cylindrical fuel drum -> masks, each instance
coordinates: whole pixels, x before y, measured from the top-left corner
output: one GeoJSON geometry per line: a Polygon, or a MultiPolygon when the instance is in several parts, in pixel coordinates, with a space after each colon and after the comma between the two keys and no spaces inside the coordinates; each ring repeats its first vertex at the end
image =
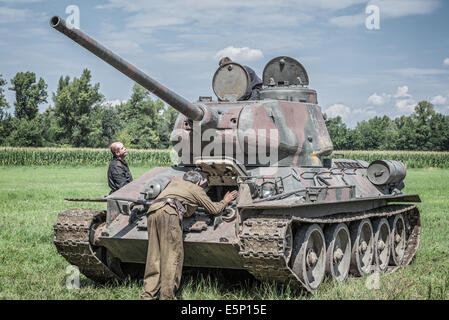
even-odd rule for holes
{"type": "Polygon", "coordinates": [[[401,182],[405,178],[406,174],[406,169],[405,164],[399,161],[391,160],[378,160],[371,162],[367,169],[368,178],[373,184],[377,185],[396,184],[401,182]]]}

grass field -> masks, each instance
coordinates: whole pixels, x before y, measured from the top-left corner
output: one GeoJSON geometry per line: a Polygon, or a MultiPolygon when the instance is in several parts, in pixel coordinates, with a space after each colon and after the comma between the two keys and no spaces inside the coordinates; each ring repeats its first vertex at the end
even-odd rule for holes
{"type": "MultiPolygon", "coordinates": [[[[0,299],[139,299],[143,284],[139,281],[101,286],[82,276],[80,289],[66,289],[66,268],[69,264],[57,253],[53,243],[53,233],[52,226],[56,219],[58,212],[71,207],[104,208],[104,204],[86,203],[73,203],[62,201],[66,197],[97,197],[109,192],[106,182],[106,168],[16,167],[0,167],[0,299]]],[[[179,291],[179,299],[449,299],[449,170],[437,169],[409,169],[406,180],[406,193],[419,193],[423,202],[419,206],[422,217],[422,231],[420,247],[413,263],[393,274],[380,276],[379,289],[368,289],[366,285],[368,278],[350,278],[346,283],[341,284],[328,280],[323,284],[320,291],[314,295],[308,295],[303,292],[291,292],[289,288],[277,287],[269,283],[260,283],[249,278],[235,275],[231,277],[225,272],[201,272],[189,271],[184,274],[182,287],[179,291]]],[[[140,167],[131,167],[132,173],[135,179],[149,169],[140,167]]]]}

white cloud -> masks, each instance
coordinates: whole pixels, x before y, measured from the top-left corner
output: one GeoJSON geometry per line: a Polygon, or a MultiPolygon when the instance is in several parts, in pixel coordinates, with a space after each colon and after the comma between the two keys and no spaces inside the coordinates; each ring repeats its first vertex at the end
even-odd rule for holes
{"type": "Polygon", "coordinates": [[[367,17],[363,14],[359,14],[355,15],[341,16],[331,18],[329,21],[331,24],[340,27],[349,27],[360,26],[364,25],[366,18],[367,17]]]}
{"type": "MultiPolygon", "coordinates": [[[[245,1],[237,0],[218,1],[204,0],[174,0],[170,1],[158,0],[154,0],[150,2],[146,0],[123,1],[121,0],[109,0],[107,4],[96,6],[96,8],[121,8],[130,12],[138,12],[144,10],[161,10],[161,8],[166,8],[172,5],[179,8],[190,8],[194,11],[198,11],[198,16],[207,11],[217,11],[217,14],[221,14],[226,10],[230,8],[247,8],[254,10],[260,8],[272,13],[280,11],[286,7],[286,2],[275,0],[263,0],[263,9],[260,0],[249,0],[245,1]]],[[[329,11],[337,11],[358,4],[368,2],[366,0],[297,0],[295,1],[289,1],[287,4],[298,9],[293,13],[296,14],[300,11],[308,11],[312,12],[318,9],[329,11]]],[[[176,10],[173,14],[179,14],[176,10]]]]}
{"type": "Polygon", "coordinates": [[[297,0],[297,4],[298,8],[301,5],[305,7],[310,7],[314,9],[322,9],[331,11],[335,11],[350,7],[359,4],[367,2],[367,0],[313,0],[301,0],[299,4],[297,0]]]}
{"type": "Polygon", "coordinates": [[[325,113],[331,118],[335,118],[333,117],[341,116],[343,120],[344,119],[348,118],[348,117],[351,113],[351,108],[343,104],[333,104],[325,110],[325,113]]]}
{"type": "Polygon", "coordinates": [[[449,58],[446,58],[443,62],[443,63],[445,66],[449,66],[449,58]]]}
{"type": "Polygon", "coordinates": [[[417,105],[416,101],[411,98],[410,99],[406,99],[398,100],[395,105],[402,113],[410,113],[414,111],[414,107],[417,105]]]}
{"type": "MultiPolygon", "coordinates": [[[[203,0],[155,0],[151,1],[145,0],[124,1],[120,0],[108,0],[106,4],[95,6],[99,9],[119,9],[135,14],[129,19],[128,27],[152,29],[162,27],[182,26],[188,29],[193,27],[197,30],[200,28],[229,29],[230,22],[233,27],[239,26],[245,28],[259,25],[263,21],[264,29],[284,27],[294,27],[311,23],[334,12],[368,2],[368,0],[300,0],[285,1],[271,0],[248,0],[244,1],[236,0],[219,1],[203,0]]],[[[343,18],[335,20],[336,24],[347,24],[353,22],[343,18]]]]}
{"type": "Polygon", "coordinates": [[[373,93],[368,99],[368,102],[369,104],[378,106],[383,105],[389,100],[391,96],[388,94],[383,93],[380,95],[377,94],[377,93],[373,93]]]}
{"type": "MultiPolygon", "coordinates": [[[[441,0],[373,0],[371,1],[359,1],[367,4],[368,5],[375,5],[379,7],[380,20],[386,19],[396,18],[413,15],[423,15],[432,13],[441,6],[441,0]]],[[[358,14],[343,16],[332,17],[329,22],[334,25],[340,27],[346,27],[363,26],[367,16],[363,10],[360,10],[364,12],[358,14]]],[[[357,4],[355,0],[352,4],[357,4]]],[[[350,6],[349,4],[343,8],[350,6]]]]}
{"type": "Polygon", "coordinates": [[[397,90],[396,94],[393,96],[396,98],[411,97],[411,96],[408,92],[409,89],[408,86],[404,85],[405,86],[398,87],[397,90]]]}
{"type": "Polygon", "coordinates": [[[448,100],[448,98],[440,95],[438,95],[436,96],[431,99],[431,103],[435,105],[442,105],[446,104],[446,103],[448,100]]]}
{"type": "Polygon", "coordinates": [[[5,7],[0,7],[0,23],[11,23],[25,21],[30,17],[30,13],[28,10],[22,9],[16,9],[5,7]]]}
{"type": "Polygon", "coordinates": [[[372,0],[369,4],[378,5],[380,9],[380,13],[381,17],[390,18],[404,17],[404,16],[428,14],[432,13],[441,6],[441,0],[372,0]]]}
{"type": "Polygon", "coordinates": [[[256,60],[263,57],[263,54],[261,50],[257,49],[251,49],[247,47],[238,48],[231,46],[229,46],[219,51],[215,54],[215,59],[217,60],[226,56],[230,57],[232,60],[241,61],[251,61],[256,60]]]}
{"type": "Polygon", "coordinates": [[[0,0],[0,2],[7,3],[16,3],[14,4],[21,3],[33,3],[40,2],[43,0],[0,0]]]}
{"type": "Polygon", "coordinates": [[[354,127],[358,122],[363,120],[367,120],[375,116],[376,116],[377,112],[372,108],[352,108],[341,103],[337,103],[330,106],[324,111],[328,117],[332,118],[340,116],[345,123],[350,127],[354,127]]]}
{"type": "Polygon", "coordinates": [[[394,72],[399,74],[400,75],[408,77],[409,77],[432,76],[449,74],[448,70],[439,69],[425,68],[405,68],[401,69],[397,69],[391,70],[394,72]]]}
{"type": "Polygon", "coordinates": [[[177,27],[182,26],[186,30],[192,29],[199,30],[222,29],[221,33],[230,28],[230,22],[234,28],[238,26],[246,28],[251,25],[260,25],[260,21],[264,21],[264,28],[271,27],[277,27],[281,24],[285,26],[296,26],[311,22],[315,15],[305,14],[310,12],[309,7],[291,3],[284,3],[274,0],[265,0],[262,6],[258,0],[249,0],[245,1],[235,0],[220,1],[200,0],[173,0],[169,1],[161,0],[148,1],[144,0],[125,1],[119,0],[109,0],[107,4],[95,6],[99,9],[121,9],[133,14],[128,20],[127,28],[154,30],[160,28],[177,27]],[[302,9],[300,10],[292,10],[293,6],[302,9]],[[266,19],[268,12],[271,19],[266,19]]]}

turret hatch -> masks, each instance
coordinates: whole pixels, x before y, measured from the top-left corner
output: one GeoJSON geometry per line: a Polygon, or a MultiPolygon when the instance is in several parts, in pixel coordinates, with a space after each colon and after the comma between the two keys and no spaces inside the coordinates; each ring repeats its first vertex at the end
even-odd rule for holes
{"type": "Polygon", "coordinates": [[[279,86],[287,86],[296,85],[307,86],[309,83],[309,79],[306,71],[302,64],[296,60],[292,58],[285,56],[281,56],[271,60],[265,67],[263,73],[263,85],[268,87],[279,86]]]}

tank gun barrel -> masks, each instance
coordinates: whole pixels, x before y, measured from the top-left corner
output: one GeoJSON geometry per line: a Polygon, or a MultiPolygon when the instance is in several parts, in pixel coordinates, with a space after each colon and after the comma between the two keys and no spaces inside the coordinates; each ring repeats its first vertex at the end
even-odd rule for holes
{"type": "Polygon", "coordinates": [[[133,65],[120,57],[90,37],[80,30],[68,25],[65,20],[58,16],[53,16],[50,21],[50,26],[62,33],[112,66],[145,88],[176,109],[187,117],[192,120],[199,121],[203,118],[204,112],[201,108],[174,92],[170,90],[138,69],[133,65]]]}

